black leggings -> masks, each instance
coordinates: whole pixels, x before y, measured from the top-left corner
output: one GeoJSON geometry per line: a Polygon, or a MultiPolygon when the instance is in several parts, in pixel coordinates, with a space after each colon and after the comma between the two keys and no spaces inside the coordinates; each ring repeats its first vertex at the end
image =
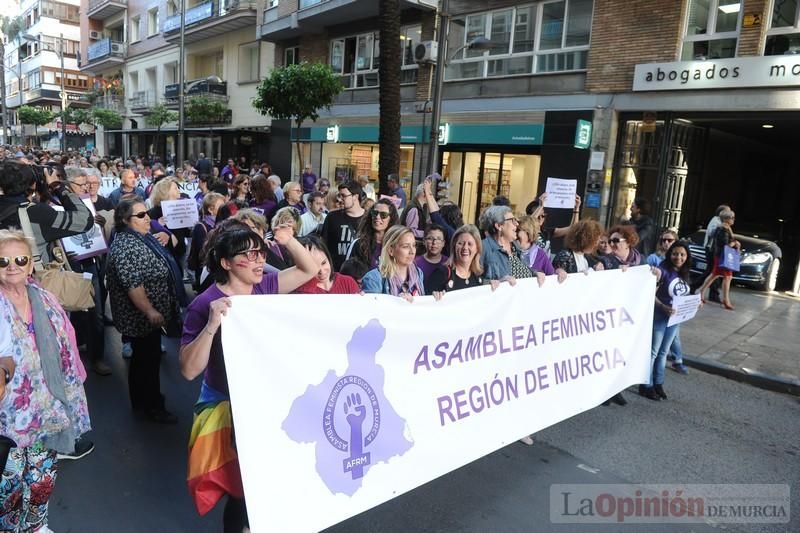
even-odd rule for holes
{"type": "Polygon", "coordinates": [[[156,410],[164,408],[164,400],[160,390],[160,364],[162,355],[161,348],[161,332],[159,328],[144,336],[131,338],[133,353],[129,368],[128,380],[131,403],[134,410],[156,410]]]}
{"type": "Polygon", "coordinates": [[[240,499],[228,496],[224,509],[223,516],[223,533],[241,533],[245,527],[249,527],[249,522],[247,514],[246,503],[244,499],[240,499]]]}

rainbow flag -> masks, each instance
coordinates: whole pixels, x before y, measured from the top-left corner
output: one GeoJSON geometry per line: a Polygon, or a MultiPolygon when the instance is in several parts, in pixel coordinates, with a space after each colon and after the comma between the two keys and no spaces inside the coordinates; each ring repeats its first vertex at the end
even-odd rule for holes
{"type": "Polygon", "coordinates": [[[232,413],[229,400],[197,403],[189,444],[188,477],[188,487],[198,512],[202,516],[208,513],[226,493],[239,499],[244,497],[237,453],[234,446],[232,413]]]}

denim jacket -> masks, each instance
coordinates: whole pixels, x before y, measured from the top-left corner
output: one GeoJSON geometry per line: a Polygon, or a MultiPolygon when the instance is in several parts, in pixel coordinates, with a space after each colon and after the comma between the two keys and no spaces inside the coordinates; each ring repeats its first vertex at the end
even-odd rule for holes
{"type": "MultiPolygon", "coordinates": [[[[506,276],[511,275],[511,271],[510,258],[504,249],[500,247],[497,241],[492,236],[488,236],[482,240],[481,264],[484,270],[483,276],[485,280],[499,280],[506,276]]],[[[511,242],[512,252],[519,258],[521,258],[522,251],[515,242],[511,242]]]]}

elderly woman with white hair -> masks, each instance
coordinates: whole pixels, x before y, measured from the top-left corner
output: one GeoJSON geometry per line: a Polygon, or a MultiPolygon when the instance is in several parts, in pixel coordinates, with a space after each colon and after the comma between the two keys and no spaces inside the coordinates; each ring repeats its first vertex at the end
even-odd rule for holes
{"type": "Polygon", "coordinates": [[[710,275],[706,279],[699,291],[700,296],[705,302],[704,293],[717,278],[722,277],[722,306],[729,311],[735,309],[730,300],[730,288],[732,279],[733,271],[721,265],[721,258],[725,245],[735,249],[739,252],[741,251],[741,244],[735,238],[733,234],[732,229],[735,219],[735,214],[731,209],[726,209],[718,214],[721,222],[714,232],[712,249],[713,257],[713,269],[710,275]]]}
{"type": "Polygon", "coordinates": [[[519,221],[508,206],[489,206],[480,217],[480,225],[486,236],[482,243],[481,261],[484,271],[484,279],[489,280],[508,281],[514,285],[516,279],[522,278],[537,277],[540,287],[545,281],[545,273],[533,271],[522,257],[522,251],[516,242],[519,221]]]}

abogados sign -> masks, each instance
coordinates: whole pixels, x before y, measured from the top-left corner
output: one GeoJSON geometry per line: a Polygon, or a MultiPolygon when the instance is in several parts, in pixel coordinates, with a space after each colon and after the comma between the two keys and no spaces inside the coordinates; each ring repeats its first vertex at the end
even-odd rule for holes
{"type": "Polygon", "coordinates": [[[800,55],[782,56],[748,57],[699,61],[640,64],[635,67],[633,91],[693,90],[733,88],[800,86],[800,55]]]}

